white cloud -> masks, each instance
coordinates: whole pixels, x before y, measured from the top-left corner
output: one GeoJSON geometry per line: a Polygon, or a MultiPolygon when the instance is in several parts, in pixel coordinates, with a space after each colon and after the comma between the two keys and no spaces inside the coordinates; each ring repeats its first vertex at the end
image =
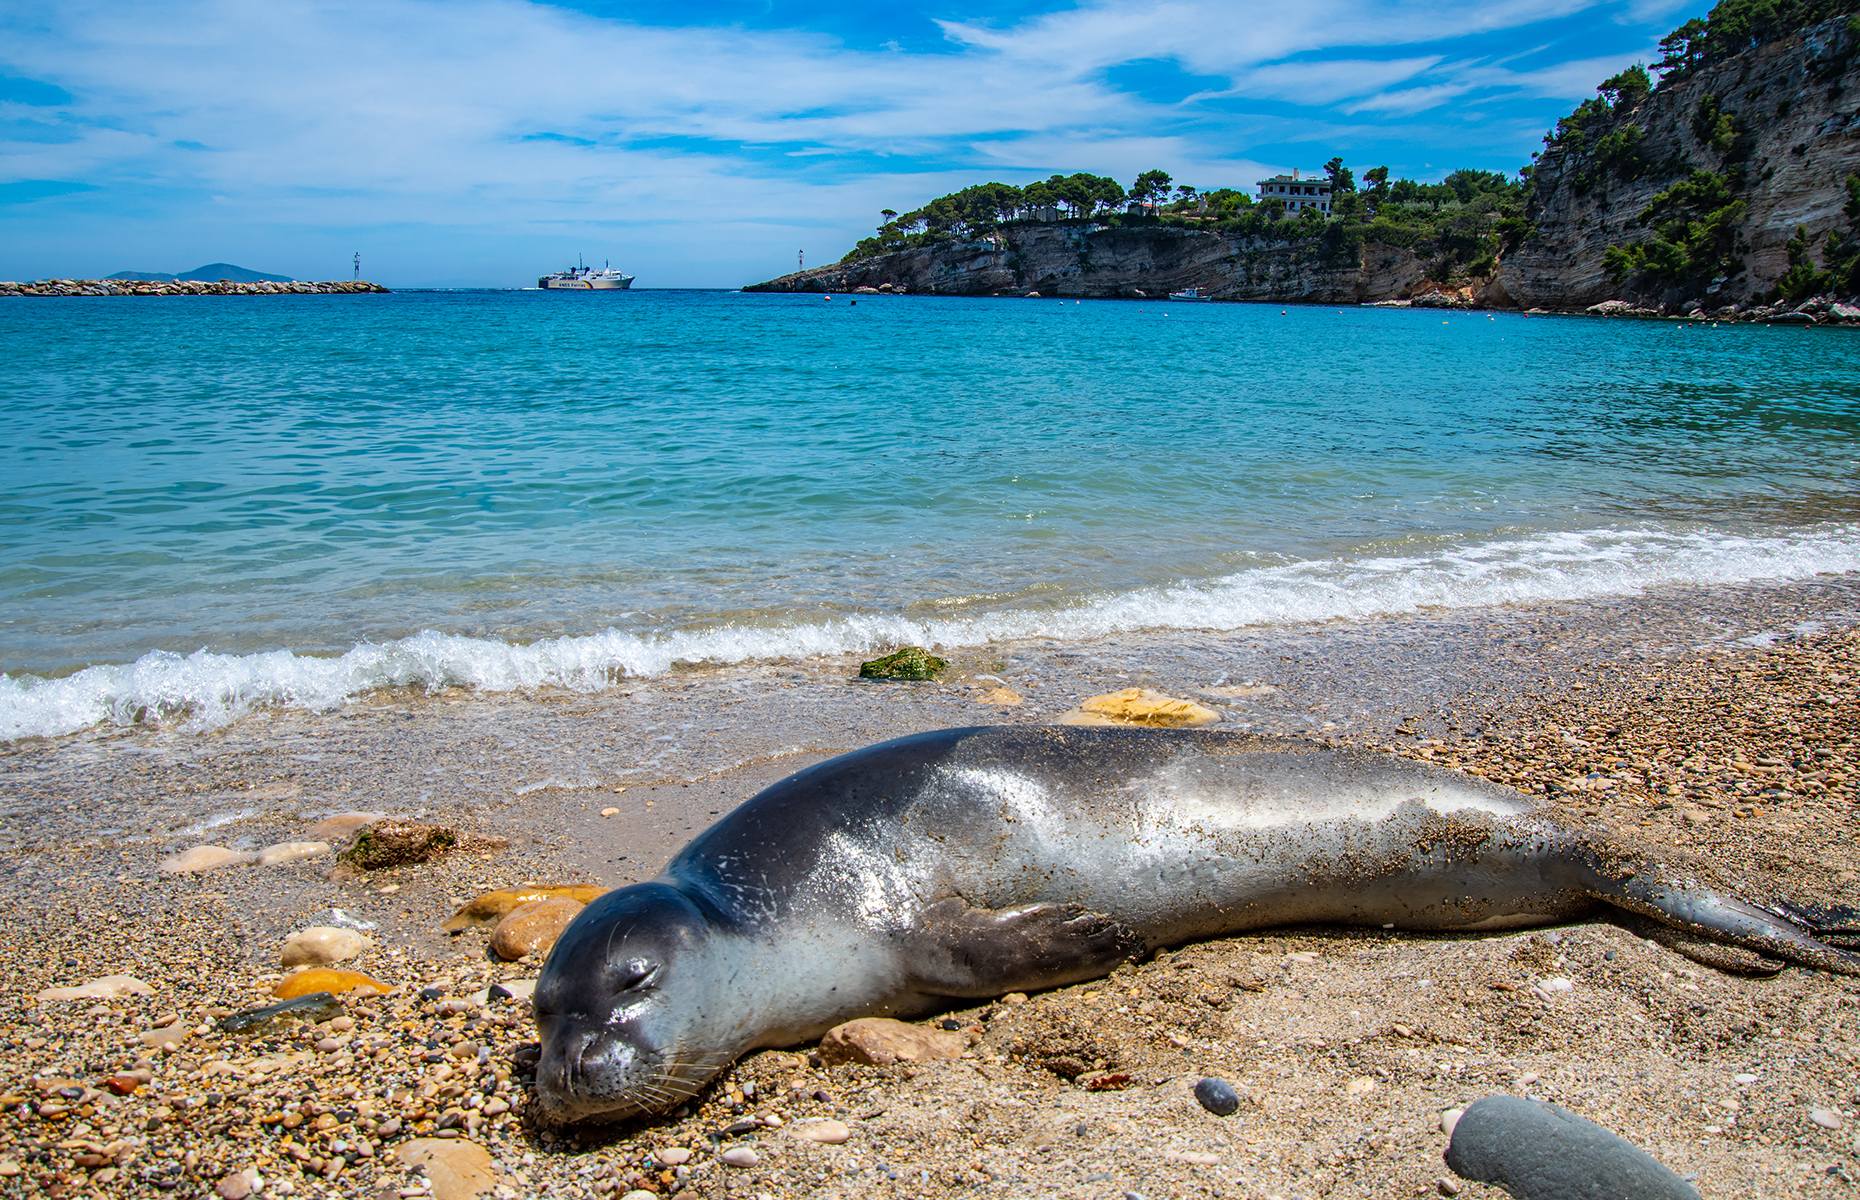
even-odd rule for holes
{"type": "Polygon", "coordinates": [[[1472,90],[1472,85],[1465,83],[1455,83],[1396,90],[1361,99],[1344,106],[1344,110],[1351,113],[1370,112],[1409,114],[1437,107],[1472,90]]]}
{"type": "Polygon", "coordinates": [[[1326,104],[1390,87],[1431,68],[1441,61],[1440,56],[1385,60],[1325,60],[1275,63],[1247,69],[1232,88],[1197,94],[1192,101],[1232,96],[1283,99],[1302,104],[1326,104]]]}
{"type": "MultiPolygon", "coordinates": [[[[327,254],[323,230],[394,230],[408,256],[445,242],[494,244],[512,258],[598,230],[654,251],[668,273],[705,256],[734,262],[775,243],[790,263],[795,229],[840,245],[870,228],[870,208],[904,206],[986,174],[1015,180],[1059,170],[1108,172],[1126,180],[1151,165],[1211,186],[1292,165],[1255,162],[1247,144],[1326,136],[1375,137],[1376,127],[1339,125],[1323,106],[1366,115],[1414,113],[1468,94],[1582,95],[1623,62],[1605,57],[1520,71],[1395,50],[1520,26],[1596,6],[1599,0],[1326,1],[1241,11],[1217,0],[1101,0],[1000,28],[949,22],[950,54],[855,48],[807,31],[651,27],[518,0],[181,0],[157,6],[116,0],[65,0],[9,27],[5,69],[70,90],[70,106],[33,109],[36,121],[62,121],[68,141],[0,141],[0,178],[85,181],[101,190],[4,215],[31,236],[0,239],[0,275],[36,273],[15,265],[28,250],[71,254],[80,214],[114,202],[118,217],[87,232],[115,268],[192,266],[130,255],[129,238],[222,245],[238,231],[292,230],[307,254],[327,254]],[[1177,105],[1154,103],[1108,82],[1106,69],[1135,62],[1174,62],[1187,72],[1231,81],[1177,105]],[[1257,97],[1303,103],[1310,115],[1263,122],[1229,110],[1257,97]]],[[[743,282],[756,266],[728,278],[692,274],[660,282],[743,282]]]]}

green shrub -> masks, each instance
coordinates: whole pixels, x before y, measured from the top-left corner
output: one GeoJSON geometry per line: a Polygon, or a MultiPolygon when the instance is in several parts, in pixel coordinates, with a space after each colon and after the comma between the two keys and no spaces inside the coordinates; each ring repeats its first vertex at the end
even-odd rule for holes
{"type": "Polygon", "coordinates": [[[1748,210],[1743,201],[1736,199],[1724,176],[1695,168],[1688,178],[1656,196],[1635,220],[1638,226],[1654,229],[1654,236],[1642,242],[1610,246],[1604,253],[1604,267],[1617,282],[1632,278],[1639,286],[1678,287],[1690,292],[1702,292],[1713,282],[1727,281],[1743,272],[1740,232],[1748,210]]]}

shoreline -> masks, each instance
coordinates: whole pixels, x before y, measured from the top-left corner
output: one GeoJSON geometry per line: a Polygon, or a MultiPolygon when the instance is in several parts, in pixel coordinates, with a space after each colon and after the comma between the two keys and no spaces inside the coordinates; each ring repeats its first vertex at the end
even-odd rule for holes
{"type": "Polygon", "coordinates": [[[61,298],[88,296],[284,295],[389,294],[389,289],[368,281],[282,282],[267,281],[237,282],[228,280],[210,281],[154,281],[54,279],[28,282],[0,281],[0,298],[11,297],[61,298]]]}
{"type": "Polygon", "coordinates": [[[1855,1171],[1854,1119],[1831,1131],[1807,1121],[1810,1105],[1851,1115],[1860,983],[1793,968],[1772,981],[1718,975],[1607,923],[1478,938],[1319,928],[1255,934],[1176,949],[1109,979],[1038,995],[1022,1008],[970,1005],[955,1014],[980,1040],[961,1062],[812,1069],[801,1051],[751,1055],[702,1095],[695,1112],[564,1138],[528,1124],[520,1049],[535,1037],[523,1006],[473,1003],[491,980],[533,978],[535,966],[490,963],[479,932],[448,939],[436,925],[474,891],[526,881],[621,884],[648,877],[691,835],[760,787],[830,754],[919,729],[986,722],[1045,723],[1086,695],[1141,685],[1217,707],[1225,728],[1337,738],[1478,771],[1543,794],[1566,813],[1669,848],[1746,891],[1852,903],[1860,578],[1845,576],[1784,585],[1662,589],[1637,597],[1232,631],[1039,640],[957,654],[945,684],[858,683],[850,657],[683,669],[591,694],[382,693],[332,712],[260,711],[217,731],[103,730],[2,748],[10,821],[0,868],[16,919],[5,929],[0,1021],[16,1049],[0,1079],[0,1172],[71,1192],[201,1194],[250,1167],[266,1179],[261,1195],[370,1196],[418,1182],[394,1156],[412,1137],[483,1145],[501,1195],[617,1196],[642,1184],[672,1190],[643,1159],[669,1145],[693,1150],[689,1188],[701,1196],[1106,1194],[1384,1197],[1436,1189],[1442,1110],[1499,1090],[1549,1098],[1622,1133],[1716,1196],[1833,1195],[1855,1171]],[[353,809],[394,812],[511,840],[507,850],[331,880],[328,857],[191,876],[156,875],[155,862],[196,842],[254,846],[302,836],[324,814],[353,809]],[[358,968],[406,990],[349,1004],[350,1029],[253,1039],[213,1034],[215,1014],[264,1002],[285,933],[330,920],[332,907],[379,925],[358,968]],[[153,995],[39,1004],[37,990],[121,972],[149,982],[153,995]],[[1062,1052],[1114,1063],[1130,1087],[1091,1092],[1042,1065],[1062,1052]],[[1187,1091],[1202,1073],[1234,1080],[1244,1105],[1226,1121],[1199,1110],[1187,1091]],[[724,1167],[710,1134],[756,1115],[781,1119],[722,1138],[758,1149],[757,1167],[724,1167]],[[845,1146],[813,1145],[782,1130],[818,1117],[849,1125],[845,1146]],[[138,1040],[169,1012],[189,1031],[165,1054],[138,1040]],[[120,1099],[99,1082],[140,1062],[151,1078],[120,1099]],[[1552,973],[1575,985],[1543,1002],[1527,988],[1552,973]],[[1814,780],[1817,748],[1841,758],[1814,780]]]}

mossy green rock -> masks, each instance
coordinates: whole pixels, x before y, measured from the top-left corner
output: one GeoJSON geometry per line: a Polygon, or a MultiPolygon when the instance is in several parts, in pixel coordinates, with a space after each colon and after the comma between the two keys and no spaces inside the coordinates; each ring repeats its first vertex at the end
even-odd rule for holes
{"type": "Polygon", "coordinates": [[[388,819],[371,823],[358,831],[351,845],[338,855],[340,861],[365,871],[419,863],[456,847],[460,841],[455,831],[447,827],[426,825],[413,822],[388,819]]]}
{"type": "Polygon", "coordinates": [[[889,655],[862,663],[859,678],[901,680],[933,680],[937,674],[948,667],[947,661],[932,655],[920,647],[909,646],[889,655]]]}

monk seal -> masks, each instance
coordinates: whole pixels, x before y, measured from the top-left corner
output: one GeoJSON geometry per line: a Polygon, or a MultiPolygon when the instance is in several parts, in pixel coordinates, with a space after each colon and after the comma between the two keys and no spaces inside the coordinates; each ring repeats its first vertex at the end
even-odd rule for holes
{"type": "Polygon", "coordinates": [[[1155,948],[1277,925],[1329,923],[1421,930],[1496,930],[1568,920],[1601,910],[1654,919],[1680,936],[1855,975],[1860,960],[1777,914],[1707,888],[1598,832],[1561,824],[1522,792],[1390,755],[1288,740],[1192,730],[995,727],[944,730],[890,741],[826,761],[761,791],[689,843],[656,879],[603,894],[578,915],[552,948],[533,995],[542,1048],[536,1081],[545,1114],[557,1123],[612,1120],[674,1108],[745,1051],[812,1041],[834,1025],[859,1016],[913,1017],[973,999],[1094,979],[1155,948]]]}

